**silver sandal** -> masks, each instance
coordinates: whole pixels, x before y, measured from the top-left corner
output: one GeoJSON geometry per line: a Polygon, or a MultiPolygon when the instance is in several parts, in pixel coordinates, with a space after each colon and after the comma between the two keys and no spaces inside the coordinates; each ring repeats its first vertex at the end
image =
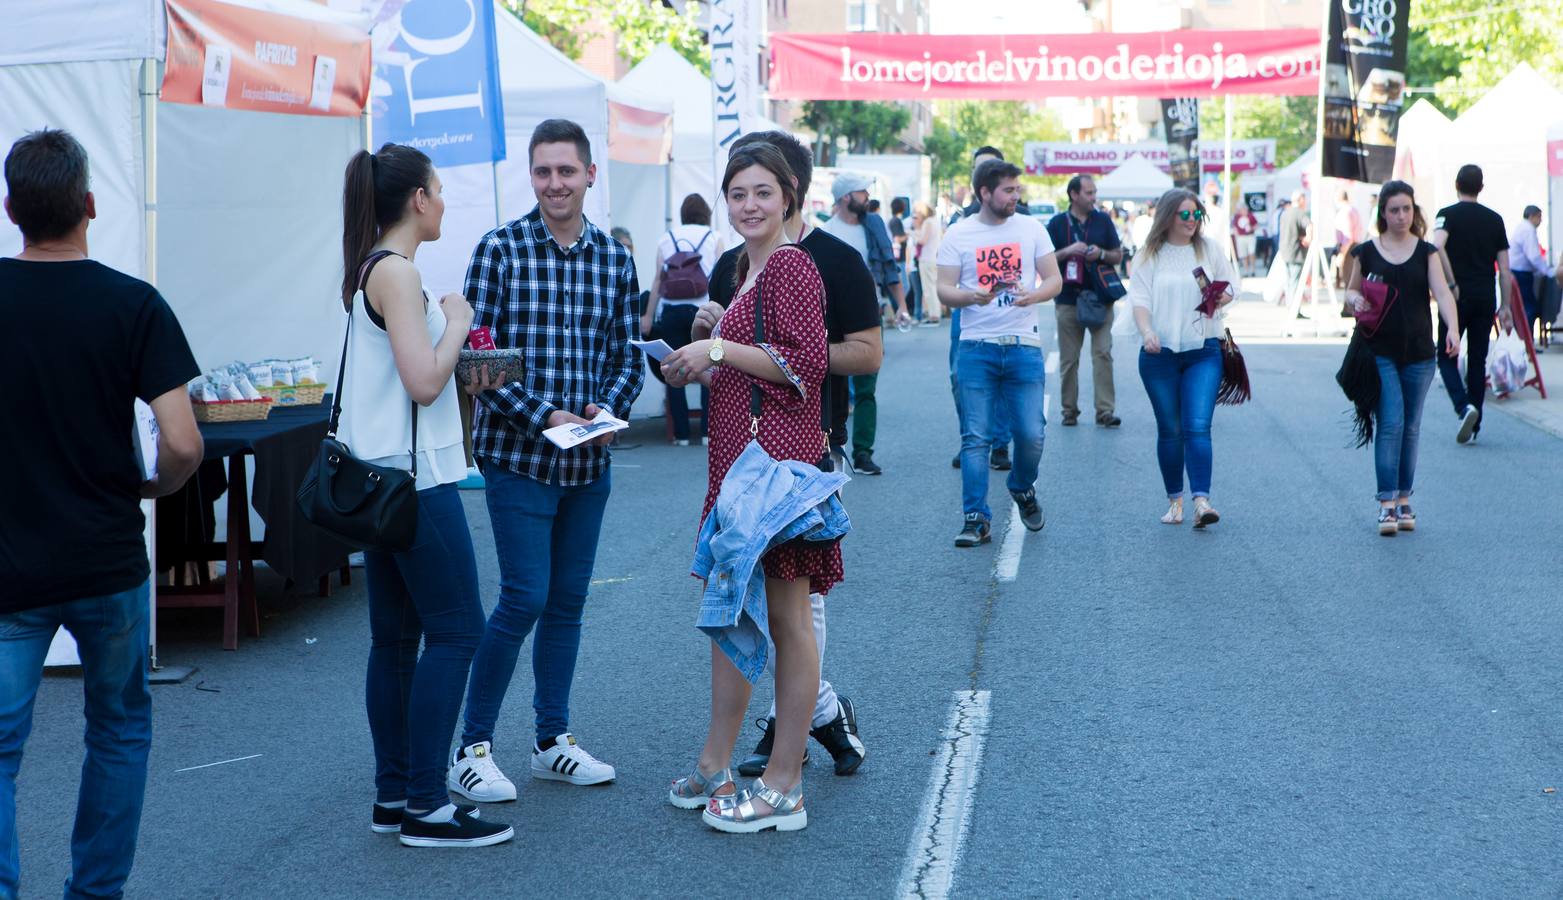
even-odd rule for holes
{"type": "Polygon", "coordinates": [[[668,795],[668,802],[677,808],[691,810],[704,808],[716,791],[729,784],[735,784],[732,769],[725,768],[709,776],[702,774],[697,765],[691,774],[673,782],[668,795]]]}
{"type": "Polygon", "coordinates": [[[741,791],[733,797],[714,797],[708,804],[702,816],[704,822],[714,829],[728,833],[754,833],[773,828],[778,831],[796,831],[807,827],[807,812],[803,804],[803,786],[801,782],[785,794],[766,785],[762,779],[756,779],[750,788],[741,791]],[[756,799],[771,807],[771,812],[760,813],[753,804],[756,799]]]}

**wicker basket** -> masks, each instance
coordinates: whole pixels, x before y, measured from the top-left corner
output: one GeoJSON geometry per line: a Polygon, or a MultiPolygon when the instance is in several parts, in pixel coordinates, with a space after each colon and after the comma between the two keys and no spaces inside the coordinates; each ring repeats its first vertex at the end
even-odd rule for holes
{"type": "Polygon", "coordinates": [[[327,388],[325,384],[316,383],[295,386],[283,385],[257,386],[257,390],[264,396],[279,406],[308,405],[317,405],[322,403],[327,388]]]}
{"type": "Polygon", "coordinates": [[[232,400],[209,402],[192,401],[195,419],[199,422],[210,423],[218,423],[265,420],[268,416],[273,404],[269,398],[258,400],[232,400]]]}

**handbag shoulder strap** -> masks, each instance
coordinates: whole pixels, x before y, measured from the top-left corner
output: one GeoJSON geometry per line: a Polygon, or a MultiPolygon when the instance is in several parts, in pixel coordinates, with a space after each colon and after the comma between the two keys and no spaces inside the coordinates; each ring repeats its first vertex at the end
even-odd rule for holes
{"type": "MultiPolygon", "coordinates": [[[[357,302],[350,298],[348,313],[349,317],[345,333],[327,432],[329,438],[335,439],[338,429],[341,410],[342,390],[353,318],[353,307],[357,302]]],[[[390,255],[402,256],[394,251],[383,249],[370,254],[361,265],[357,283],[358,293],[362,293],[366,287],[368,278],[374,266],[390,255]]],[[[416,479],[417,469],[417,430],[418,404],[413,400],[411,404],[412,438],[410,453],[411,461],[411,473],[416,479]]]]}
{"type": "MultiPolygon", "coordinates": [[[[756,346],[765,341],[762,298],[763,270],[756,278],[755,290],[754,339],[756,346]]],[[[821,393],[821,403],[820,426],[826,437],[827,442],[833,426],[831,420],[832,402],[828,371],[821,393]]],[[[763,395],[757,383],[751,383],[751,410],[752,424],[756,426],[761,416],[763,404],[763,395]]],[[[794,246],[805,252],[812,259],[812,254],[800,243],[790,243],[782,246],[794,246]]],[[[828,311],[823,311],[828,339],[828,311]]]]}
{"type": "MultiPolygon", "coordinates": [[[[757,347],[765,341],[765,333],[762,302],[764,274],[763,270],[756,275],[754,305],[754,342],[757,347]]],[[[763,395],[757,381],[751,380],[751,433],[757,436],[758,424],[761,417],[763,405],[763,395]]]]}

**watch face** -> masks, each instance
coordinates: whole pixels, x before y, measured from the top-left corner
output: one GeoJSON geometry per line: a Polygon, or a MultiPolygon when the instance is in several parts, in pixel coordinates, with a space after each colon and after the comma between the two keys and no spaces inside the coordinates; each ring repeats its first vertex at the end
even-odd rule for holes
{"type": "Polygon", "coordinates": [[[720,345],[711,347],[708,356],[714,362],[721,362],[724,356],[724,350],[720,345]]]}

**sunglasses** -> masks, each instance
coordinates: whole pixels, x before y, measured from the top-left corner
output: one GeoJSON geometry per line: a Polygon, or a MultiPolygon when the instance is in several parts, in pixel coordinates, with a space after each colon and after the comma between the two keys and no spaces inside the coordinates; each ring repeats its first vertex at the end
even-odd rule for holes
{"type": "Polygon", "coordinates": [[[1178,211],[1178,215],[1179,219],[1186,222],[1192,219],[1196,221],[1204,221],[1206,217],[1204,211],[1199,209],[1192,210],[1182,210],[1178,211]]]}

